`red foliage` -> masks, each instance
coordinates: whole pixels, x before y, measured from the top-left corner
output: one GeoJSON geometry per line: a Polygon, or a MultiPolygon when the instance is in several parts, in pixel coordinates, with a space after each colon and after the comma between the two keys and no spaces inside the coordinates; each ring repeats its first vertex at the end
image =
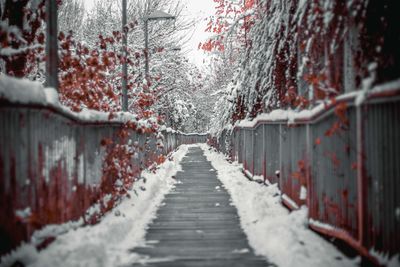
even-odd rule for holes
{"type": "MultiPolygon", "coordinates": [[[[231,25],[235,22],[229,17],[234,17],[235,19],[245,14],[249,10],[253,9],[256,5],[256,1],[252,0],[248,0],[243,3],[240,2],[238,3],[226,0],[213,0],[216,4],[215,11],[215,15],[209,18],[205,31],[214,33],[219,37],[210,39],[203,43],[200,43],[198,47],[206,51],[221,51],[221,52],[225,50],[224,42],[225,34],[231,31],[231,27],[236,27],[236,25],[231,25]]],[[[241,27],[239,27],[239,31],[236,31],[238,41],[241,40],[246,47],[249,43],[247,39],[247,33],[254,24],[254,19],[252,15],[248,15],[243,17],[243,23],[241,27]]]]}
{"type": "Polygon", "coordinates": [[[340,131],[348,129],[349,123],[349,121],[346,114],[348,108],[347,103],[343,102],[338,104],[335,108],[335,115],[339,118],[337,119],[339,120],[332,124],[332,126],[325,132],[325,136],[329,136],[328,137],[332,136],[336,133],[340,132],[340,131]]]}
{"type": "Polygon", "coordinates": [[[296,172],[292,173],[292,177],[295,177],[293,178],[298,179],[301,185],[306,185],[307,183],[306,174],[307,176],[306,169],[306,162],[303,160],[299,160],[297,164],[298,166],[298,170],[296,172]]]}
{"type": "Polygon", "coordinates": [[[320,145],[321,143],[321,137],[320,139],[319,137],[315,139],[315,145],[320,145]]]}
{"type": "Polygon", "coordinates": [[[305,97],[297,94],[296,90],[294,86],[290,86],[288,90],[287,90],[283,100],[283,103],[294,108],[298,108],[298,107],[302,108],[306,108],[310,105],[310,101],[305,97]]]}
{"type": "Polygon", "coordinates": [[[36,61],[32,61],[38,57],[34,55],[43,51],[43,47],[39,46],[32,46],[36,43],[39,44],[44,44],[44,38],[43,34],[38,34],[42,25],[45,15],[45,0],[40,1],[37,9],[33,10],[28,8],[29,0],[16,1],[6,0],[3,7],[4,7],[2,21],[8,21],[10,28],[0,25],[0,42],[2,48],[11,48],[17,51],[21,48],[25,48],[24,49],[10,56],[0,56],[5,62],[5,72],[9,75],[19,77],[23,77],[34,69],[36,61]]]}
{"type": "MultiPolygon", "coordinates": [[[[116,30],[109,36],[99,35],[96,45],[91,47],[77,41],[71,32],[67,33],[60,32],[58,36],[60,61],[59,59],[60,102],[75,111],[85,108],[108,112],[110,121],[115,117],[115,112],[120,110],[119,100],[122,74],[120,68],[125,61],[130,67],[138,66],[143,53],[126,49],[126,54],[121,51],[122,32],[116,30]]],[[[99,200],[100,214],[95,214],[89,218],[85,218],[87,223],[95,223],[104,212],[112,208],[133,184],[139,172],[148,165],[142,166],[134,160],[135,154],[141,151],[146,151],[147,147],[140,147],[136,144],[130,144],[131,133],[142,133],[153,134],[162,118],[156,117],[149,125],[138,127],[137,121],[128,121],[114,137],[101,139],[100,144],[106,152],[103,164],[102,199],[106,194],[111,193],[112,197],[106,204],[99,200]]],[[[45,36],[40,30],[44,21],[44,1],[42,0],[37,10],[33,11],[25,8],[30,0],[16,1],[6,0],[6,9],[13,10],[18,8],[24,12],[12,12],[5,15],[9,20],[9,24],[16,26],[13,30],[0,26],[0,42],[2,48],[10,47],[16,50],[20,49],[20,54],[9,56],[0,56],[6,63],[7,74],[20,77],[33,76],[39,64],[45,62],[44,48],[45,36]],[[23,21],[29,25],[28,29],[23,29],[23,21]]],[[[156,101],[157,90],[152,87],[151,78],[144,84],[140,82],[134,82],[131,73],[128,77],[128,91],[133,91],[134,86],[138,93],[130,96],[137,98],[131,108],[138,115],[138,119],[155,117],[151,107],[156,101]]],[[[151,158],[152,162],[161,163],[165,161],[165,156],[155,156],[151,158]]],[[[27,223],[33,224],[41,221],[33,214],[27,219],[27,223]]],[[[138,24],[132,21],[124,30],[126,34],[138,24]]],[[[158,48],[156,52],[161,52],[164,48],[158,48]]]]}
{"type": "Polygon", "coordinates": [[[331,161],[334,167],[337,168],[340,166],[340,161],[337,157],[336,153],[332,152],[325,152],[325,156],[331,159],[331,161]]]}
{"type": "Polygon", "coordinates": [[[92,49],[75,41],[70,32],[66,37],[64,33],[60,33],[59,37],[61,50],[60,57],[60,83],[61,101],[65,104],[69,106],[75,111],[79,111],[84,107],[97,110],[106,111],[115,111],[119,110],[119,100],[116,85],[121,73],[117,72],[117,67],[121,62],[121,56],[112,51],[107,50],[107,45],[112,45],[115,41],[114,37],[107,38],[103,38],[100,34],[97,48],[92,49]]]}

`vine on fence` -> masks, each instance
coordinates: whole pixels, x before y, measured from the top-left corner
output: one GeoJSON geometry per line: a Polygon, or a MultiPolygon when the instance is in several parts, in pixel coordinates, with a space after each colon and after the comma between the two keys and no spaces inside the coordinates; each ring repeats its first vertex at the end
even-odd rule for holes
{"type": "MultiPolygon", "coordinates": [[[[137,134],[146,135],[157,140],[156,146],[156,150],[163,148],[162,138],[164,138],[161,133],[157,133],[155,128],[151,128],[138,127],[136,123],[128,122],[123,125],[112,138],[103,138],[100,145],[105,149],[105,154],[103,164],[103,175],[101,185],[101,193],[100,198],[95,204],[97,207],[94,212],[89,212],[85,218],[85,221],[90,224],[97,223],[103,214],[113,208],[119,203],[123,196],[130,197],[128,191],[132,189],[134,183],[140,178],[140,173],[144,168],[148,167],[143,158],[139,158],[139,153],[152,153],[156,154],[156,151],[151,151],[146,140],[142,147],[138,141],[132,141],[137,139],[137,134]]],[[[165,160],[164,155],[157,155],[155,164],[162,164],[165,160]]],[[[150,170],[155,172],[155,166],[150,170]]]]}

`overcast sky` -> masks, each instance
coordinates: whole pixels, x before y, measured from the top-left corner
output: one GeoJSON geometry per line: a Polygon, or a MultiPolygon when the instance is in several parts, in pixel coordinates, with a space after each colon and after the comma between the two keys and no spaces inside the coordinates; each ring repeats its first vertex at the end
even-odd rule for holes
{"type": "Polygon", "coordinates": [[[198,23],[195,27],[194,32],[192,37],[188,43],[186,49],[188,49],[188,56],[191,61],[195,63],[199,66],[202,64],[203,60],[207,56],[203,51],[198,49],[198,44],[205,41],[210,34],[205,32],[206,27],[207,23],[206,19],[210,16],[214,14],[215,8],[214,10],[215,4],[212,0],[181,0],[184,1],[187,9],[188,14],[198,19],[198,23]]]}
{"type": "MultiPolygon", "coordinates": [[[[204,42],[210,34],[204,31],[207,23],[206,19],[210,16],[214,14],[215,8],[214,10],[215,4],[212,0],[181,0],[185,6],[185,16],[191,17],[197,21],[195,28],[188,34],[192,35],[190,39],[183,49],[183,52],[187,52],[186,56],[188,57],[190,61],[201,67],[203,60],[208,56],[203,51],[198,49],[199,42],[204,42]]],[[[94,0],[83,0],[86,8],[90,8],[93,4],[94,0]]]]}

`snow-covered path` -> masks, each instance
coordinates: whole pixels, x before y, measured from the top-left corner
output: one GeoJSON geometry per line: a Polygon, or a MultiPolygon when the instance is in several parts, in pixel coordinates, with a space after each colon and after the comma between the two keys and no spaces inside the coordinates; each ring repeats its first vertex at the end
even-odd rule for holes
{"type": "MultiPolygon", "coordinates": [[[[162,206],[158,211],[156,218],[150,225],[146,237],[147,241],[146,246],[135,248],[133,252],[151,257],[152,261],[148,266],[169,266],[173,267],[186,266],[190,267],[195,266],[209,267],[220,266],[252,266],[256,267],[271,266],[264,257],[256,256],[253,250],[248,244],[246,236],[242,230],[236,208],[232,204],[228,193],[217,178],[217,174],[199,147],[192,147],[181,162],[182,171],[177,173],[176,178],[178,182],[175,188],[166,196],[162,206]]],[[[138,264],[133,266],[142,266],[138,264]]]]}
{"type": "Polygon", "coordinates": [[[242,173],[239,164],[227,162],[224,156],[216,152],[206,145],[192,146],[182,145],[172,158],[161,165],[156,173],[144,172],[144,179],[136,183],[129,196],[97,225],[81,227],[81,222],[68,223],[60,226],[50,226],[34,234],[31,243],[23,245],[11,254],[2,258],[0,266],[11,266],[16,260],[28,266],[172,266],[264,266],[276,265],[280,267],[303,266],[358,266],[359,259],[352,260],[345,256],[332,245],[307,228],[307,212],[306,208],[290,213],[281,205],[279,191],[275,185],[264,186],[248,181],[242,173]],[[58,235],[57,239],[47,248],[39,252],[35,247],[36,241],[52,235],[58,235]]]}

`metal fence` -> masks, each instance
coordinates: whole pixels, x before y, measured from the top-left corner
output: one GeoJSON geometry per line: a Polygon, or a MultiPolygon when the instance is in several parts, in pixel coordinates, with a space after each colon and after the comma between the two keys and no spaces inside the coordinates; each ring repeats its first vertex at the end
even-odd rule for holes
{"type": "Polygon", "coordinates": [[[62,111],[48,107],[38,106],[18,105],[1,102],[0,107],[0,237],[1,242],[0,255],[14,248],[23,240],[27,240],[34,230],[38,229],[47,224],[55,224],[77,219],[84,215],[86,210],[103,197],[112,192],[117,175],[111,171],[105,172],[108,156],[113,160],[118,159],[118,151],[114,155],[112,149],[125,144],[132,154],[130,167],[133,174],[139,177],[142,170],[157,162],[160,162],[160,156],[168,154],[182,144],[206,142],[206,135],[190,134],[184,134],[176,132],[163,132],[163,146],[156,143],[161,141],[156,133],[148,133],[140,134],[133,130],[128,130],[129,136],[125,138],[120,134],[124,124],[109,122],[90,122],[82,121],[62,111]]]}
{"type": "Polygon", "coordinates": [[[309,206],[309,227],[327,235],[342,239],[366,256],[371,257],[371,250],[392,255],[400,252],[400,178],[400,89],[370,94],[367,101],[358,107],[354,105],[354,97],[340,98],[320,112],[306,119],[290,121],[259,121],[252,127],[237,127],[210,142],[215,147],[243,165],[246,175],[261,175],[269,182],[278,184],[282,194],[282,202],[291,209],[295,209],[302,205],[309,206]],[[228,139],[228,148],[220,148],[228,139]]]}

